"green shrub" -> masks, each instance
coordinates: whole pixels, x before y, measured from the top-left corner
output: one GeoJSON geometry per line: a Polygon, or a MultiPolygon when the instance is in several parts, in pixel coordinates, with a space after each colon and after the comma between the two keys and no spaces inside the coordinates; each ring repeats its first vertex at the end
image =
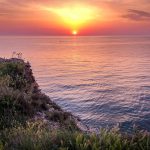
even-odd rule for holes
{"type": "Polygon", "coordinates": [[[0,64],[0,79],[1,77],[0,81],[2,82],[6,82],[9,87],[12,87],[16,89],[22,89],[26,86],[27,82],[26,78],[25,77],[25,66],[22,62],[18,63],[20,62],[4,62],[0,64]]]}
{"type": "Polygon", "coordinates": [[[0,75],[2,76],[9,75],[15,78],[16,75],[23,76],[24,72],[24,63],[20,62],[2,62],[4,63],[0,63],[0,75]]]}
{"type": "Polygon", "coordinates": [[[72,150],[121,150],[149,150],[150,144],[150,136],[148,133],[140,132],[131,136],[124,136],[118,133],[118,131],[110,130],[112,131],[106,130],[101,130],[99,134],[88,134],[80,132],[71,132],[67,130],[61,130],[63,131],[57,130],[55,129],[51,130],[40,122],[37,123],[29,123],[27,127],[22,127],[14,128],[8,133],[9,132],[3,134],[6,140],[5,141],[5,148],[8,149],[13,150],[11,149],[20,150],[27,150],[25,149],[40,150],[59,150],[63,149],[72,150]]]}
{"type": "Polygon", "coordinates": [[[12,89],[8,88],[3,88],[3,91],[2,88],[0,88],[0,130],[6,128],[8,128],[16,126],[16,125],[21,123],[25,123],[26,117],[24,114],[25,114],[25,111],[22,110],[24,110],[23,107],[19,101],[20,97],[21,98],[19,93],[16,90],[15,93],[12,89]]]}

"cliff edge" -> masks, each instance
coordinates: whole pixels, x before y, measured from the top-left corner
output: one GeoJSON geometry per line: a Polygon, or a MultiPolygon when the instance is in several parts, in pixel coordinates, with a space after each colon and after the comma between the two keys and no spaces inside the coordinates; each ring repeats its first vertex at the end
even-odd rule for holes
{"type": "Polygon", "coordinates": [[[13,58],[11,59],[4,59],[0,58],[0,150],[101,150],[99,149],[106,150],[149,150],[150,146],[150,133],[143,131],[137,131],[131,135],[127,134],[128,133],[122,134],[117,128],[111,130],[105,129],[101,129],[98,133],[85,132],[82,131],[89,131],[87,127],[83,126],[81,122],[75,117],[70,113],[64,111],[46,95],[42,93],[33,75],[30,64],[20,59],[13,58]]]}

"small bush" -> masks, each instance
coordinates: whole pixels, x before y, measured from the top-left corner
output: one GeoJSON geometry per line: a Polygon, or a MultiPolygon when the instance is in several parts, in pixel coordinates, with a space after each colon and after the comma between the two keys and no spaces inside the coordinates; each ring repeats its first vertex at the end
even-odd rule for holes
{"type": "Polygon", "coordinates": [[[3,136],[5,139],[5,148],[9,150],[24,150],[28,149],[37,150],[50,150],[48,149],[57,150],[63,149],[72,150],[101,150],[99,149],[106,150],[149,150],[150,144],[150,136],[148,133],[140,132],[138,134],[134,134],[131,136],[126,136],[120,135],[118,131],[112,130],[101,130],[98,134],[92,133],[94,134],[89,134],[78,132],[71,132],[67,130],[61,130],[63,131],[52,129],[54,130],[50,130],[50,129],[45,127],[42,122],[37,122],[39,123],[29,123],[27,127],[22,127],[14,128],[10,131],[5,133],[4,131],[3,136]]]}
{"type": "Polygon", "coordinates": [[[7,85],[10,87],[12,87],[16,89],[21,89],[25,87],[27,82],[25,78],[25,67],[23,63],[22,62],[18,63],[20,62],[3,62],[5,63],[1,63],[0,66],[0,76],[4,81],[2,82],[4,82],[6,78],[7,80],[7,85]]]}

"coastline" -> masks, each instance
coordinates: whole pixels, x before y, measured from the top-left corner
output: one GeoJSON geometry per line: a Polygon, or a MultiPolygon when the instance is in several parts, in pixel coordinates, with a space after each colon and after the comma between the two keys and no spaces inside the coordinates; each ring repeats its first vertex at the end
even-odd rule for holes
{"type": "Polygon", "coordinates": [[[36,149],[43,150],[53,149],[56,150],[91,150],[108,149],[112,150],[116,149],[124,150],[141,149],[148,150],[150,146],[150,133],[143,131],[136,131],[133,135],[123,134],[117,129],[115,128],[111,130],[106,129],[102,129],[98,132],[91,129],[83,125],[78,117],[74,116],[70,113],[65,111],[55,103],[47,96],[41,91],[35,78],[32,71],[30,63],[25,61],[21,59],[16,58],[6,59],[0,58],[0,124],[0,150],[23,150],[27,149],[38,150],[36,149]]]}
{"type": "MultiPolygon", "coordinates": [[[[24,75],[25,79],[27,79],[30,85],[33,89],[32,92],[36,95],[36,99],[40,99],[42,96],[43,103],[41,108],[35,112],[35,113],[30,119],[30,120],[35,121],[42,120],[40,121],[44,122],[49,125],[50,128],[60,129],[62,128],[66,128],[67,125],[71,124],[73,125],[75,129],[86,132],[91,132],[91,129],[88,127],[82,124],[80,118],[77,117],[68,112],[65,111],[48,97],[48,96],[43,93],[39,87],[38,83],[37,83],[32,71],[31,66],[29,62],[25,62],[24,60],[16,58],[6,59],[0,58],[0,63],[19,63],[23,64],[24,68],[24,75]],[[63,122],[67,121],[69,123],[65,124],[62,124],[62,120],[63,122]],[[53,115],[55,116],[52,116],[53,115]]],[[[29,91],[23,91],[26,93],[29,91]]],[[[29,87],[27,88],[32,88],[30,87],[29,87]]]]}

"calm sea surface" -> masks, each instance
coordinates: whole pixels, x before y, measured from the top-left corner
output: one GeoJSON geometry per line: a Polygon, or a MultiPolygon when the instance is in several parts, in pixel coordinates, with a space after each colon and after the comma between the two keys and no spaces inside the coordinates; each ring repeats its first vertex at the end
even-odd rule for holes
{"type": "Polygon", "coordinates": [[[0,36],[0,57],[11,57],[13,51],[22,52],[25,59],[31,62],[34,74],[42,90],[51,97],[51,99],[61,106],[65,110],[71,112],[75,115],[80,117],[85,124],[95,128],[104,127],[111,127],[118,124],[122,130],[131,130],[134,124],[140,128],[145,129],[150,131],[150,37],[133,37],[135,36],[130,37],[126,36],[122,37],[55,37],[4,37],[0,36]]]}

